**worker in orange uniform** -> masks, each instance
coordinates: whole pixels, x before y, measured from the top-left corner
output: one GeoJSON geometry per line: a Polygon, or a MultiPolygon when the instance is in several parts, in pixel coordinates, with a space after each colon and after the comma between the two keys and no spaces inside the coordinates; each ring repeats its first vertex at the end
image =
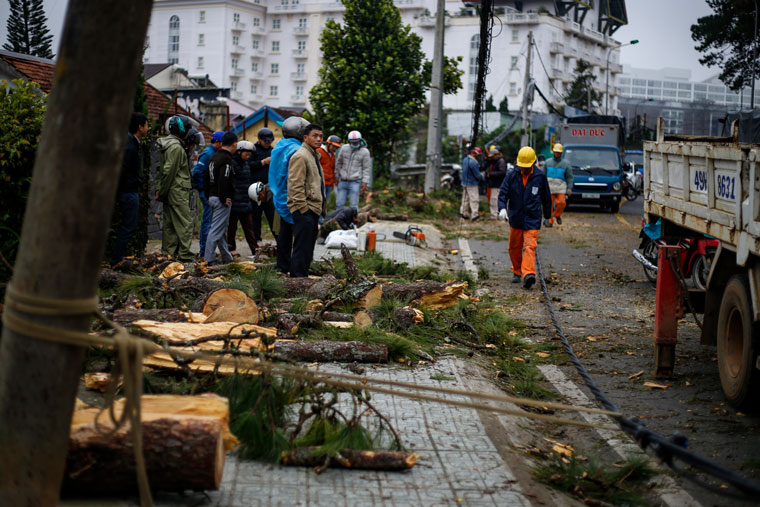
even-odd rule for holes
{"type": "Polygon", "coordinates": [[[334,172],[336,151],[341,147],[340,138],[336,135],[332,135],[327,138],[327,142],[317,149],[320,164],[323,170],[325,183],[326,198],[328,200],[336,184],[335,174],[334,172]]]}
{"type": "Polygon", "coordinates": [[[509,254],[512,264],[513,284],[522,281],[524,289],[530,289],[535,283],[535,253],[542,216],[548,220],[551,215],[551,195],[546,175],[536,165],[537,157],[533,148],[524,145],[518,153],[517,162],[519,170],[509,171],[500,188],[498,198],[499,218],[510,223],[509,254]]]}
{"type": "Polygon", "coordinates": [[[552,228],[555,217],[558,224],[562,225],[562,220],[561,216],[566,206],[566,196],[571,194],[574,181],[571,167],[566,161],[562,159],[563,146],[557,142],[553,147],[554,158],[546,162],[546,173],[551,193],[553,212],[553,217],[544,221],[544,225],[552,228]]]}

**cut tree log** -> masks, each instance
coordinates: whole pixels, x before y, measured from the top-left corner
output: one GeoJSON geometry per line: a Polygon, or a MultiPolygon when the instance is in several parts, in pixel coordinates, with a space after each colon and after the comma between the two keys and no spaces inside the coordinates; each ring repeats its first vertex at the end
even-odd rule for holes
{"type": "Polygon", "coordinates": [[[407,470],[413,467],[417,460],[416,453],[384,451],[365,451],[345,449],[333,457],[318,453],[318,447],[302,447],[288,451],[284,451],[281,455],[281,463],[286,466],[307,466],[321,469],[326,466],[366,470],[393,471],[407,470]]]}
{"type": "MultiPolygon", "coordinates": [[[[218,489],[221,481],[226,452],[238,442],[229,430],[229,411],[227,399],[214,395],[188,396],[164,395],[145,395],[141,397],[143,444],[146,467],[152,489],[170,491],[218,489]]],[[[71,425],[69,452],[67,458],[63,490],[68,493],[106,494],[135,492],[137,488],[130,426],[126,425],[111,435],[106,436],[96,428],[95,421],[100,408],[85,408],[74,412],[71,425]]],[[[107,415],[103,413],[98,420],[100,427],[106,431],[114,428],[107,415]]],[[[123,409],[123,399],[114,403],[117,418],[123,409]]]]}
{"type": "Polygon", "coordinates": [[[125,309],[119,309],[114,311],[113,318],[114,322],[124,326],[128,326],[133,322],[139,320],[151,320],[163,322],[188,322],[188,313],[175,308],[165,309],[146,309],[129,308],[125,309]]]}
{"type": "MultiPolygon", "coordinates": [[[[394,310],[394,319],[398,326],[404,330],[406,330],[414,324],[424,322],[424,314],[419,310],[408,306],[406,307],[398,308],[394,310]]],[[[360,310],[354,316],[354,325],[360,329],[364,329],[376,322],[383,316],[379,313],[372,310],[360,310]]]]}
{"type": "Polygon", "coordinates": [[[309,362],[349,362],[372,363],[384,363],[388,361],[388,347],[384,344],[376,344],[354,341],[343,342],[331,341],[297,341],[279,340],[275,342],[273,352],[277,355],[294,360],[309,362]]]}
{"type": "Polygon", "coordinates": [[[100,289],[105,290],[115,289],[119,287],[124,280],[129,276],[125,274],[111,269],[103,269],[100,273],[100,277],[98,285],[100,289]]]}
{"type": "Polygon", "coordinates": [[[219,322],[229,322],[257,324],[259,320],[258,305],[242,291],[235,289],[223,288],[210,293],[206,298],[202,313],[207,315],[206,323],[219,322]]]}
{"type": "Polygon", "coordinates": [[[379,213],[375,216],[380,220],[397,221],[408,221],[408,214],[388,213],[379,213]]]}
{"type": "Polygon", "coordinates": [[[423,306],[432,309],[442,309],[451,307],[456,305],[459,298],[464,295],[464,291],[467,286],[467,282],[446,282],[423,281],[406,284],[382,284],[383,298],[387,298],[394,297],[409,302],[416,306],[423,306]]]}
{"type": "Polygon", "coordinates": [[[187,273],[187,271],[184,264],[180,262],[174,261],[167,265],[161,272],[158,277],[160,279],[172,279],[177,277],[183,274],[187,273]]]}
{"type": "Polygon", "coordinates": [[[285,286],[287,297],[294,297],[305,296],[309,298],[313,298],[322,300],[326,300],[330,299],[330,292],[341,283],[333,275],[328,275],[321,278],[289,278],[285,280],[285,286]]]}

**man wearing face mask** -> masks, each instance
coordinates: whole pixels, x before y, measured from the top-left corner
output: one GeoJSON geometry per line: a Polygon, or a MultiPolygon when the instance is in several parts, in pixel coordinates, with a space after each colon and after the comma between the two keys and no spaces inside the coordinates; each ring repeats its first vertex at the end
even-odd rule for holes
{"type": "Polygon", "coordinates": [[[524,289],[530,289],[536,281],[535,256],[538,235],[542,218],[549,219],[551,215],[551,195],[546,175],[536,165],[537,159],[535,151],[530,146],[523,146],[518,153],[517,164],[519,170],[509,171],[500,188],[498,200],[499,218],[510,223],[509,254],[512,264],[513,284],[522,281],[524,289]]]}
{"type": "Polygon", "coordinates": [[[348,138],[349,149],[343,148],[339,151],[335,161],[335,177],[338,182],[336,207],[344,207],[348,195],[350,206],[358,210],[360,194],[367,189],[371,175],[370,154],[360,132],[355,130],[349,133],[348,138]]]}

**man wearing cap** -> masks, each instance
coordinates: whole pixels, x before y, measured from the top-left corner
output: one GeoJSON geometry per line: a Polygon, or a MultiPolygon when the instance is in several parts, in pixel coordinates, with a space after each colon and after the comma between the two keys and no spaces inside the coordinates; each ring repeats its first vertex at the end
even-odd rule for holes
{"type": "Polygon", "coordinates": [[[213,133],[210,145],[204,149],[198,157],[197,162],[192,171],[192,186],[197,192],[202,204],[202,217],[200,229],[200,248],[199,257],[203,259],[206,242],[212,218],[212,210],[208,200],[207,193],[205,186],[205,176],[209,161],[221,146],[221,143],[224,131],[217,131],[213,133]]]}
{"type": "Polygon", "coordinates": [[[536,165],[537,158],[534,149],[526,145],[518,151],[517,163],[519,170],[510,171],[504,179],[498,195],[499,218],[508,221],[510,226],[509,243],[509,255],[512,263],[513,283],[522,282],[525,289],[531,288],[535,282],[535,253],[542,214],[547,220],[551,215],[551,196],[546,176],[536,165]]]}
{"type": "MultiPolygon", "coordinates": [[[[254,146],[254,151],[248,162],[252,182],[260,182],[265,185],[268,185],[269,179],[269,168],[274,140],[274,134],[272,130],[266,127],[260,129],[257,135],[258,139],[254,146]]],[[[274,221],[275,209],[271,200],[266,200],[259,203],[252,203],[252,216],[253,232],[257,241],[261,241],[262,235],[262,215],[265,215],[272,235],[277,238],[274,227],[274,221]]]]}
{"type": "Polygon", "coordinates": [[[460,217],[463,219],[469,219],[473,221],[479,220],[479,183],[484,181],[484,177],[480,171],[478,158],[483,152],[480,148],[476,147],[462,160],[462,185],[463,189],[462,198],[460,209],[460,217]]]}
{"type": "Polygon", "coordinates": [[[494,220],[498,218],[498,201],[499,189],[506,175],[506,163],[503,157],[500,147],[496,145],[491,145],[486,148],[487,160],[486,182],[487,184],[487,196],[489,203],[490,218],[494,220]]]}
{"type": "Polygon", "coordinates": [[[555,217],[558,224],[562,224],[561,216],[566,206],[566,195],[572,194],[573,178],[572,169],[568,163],[562,159],[563,146],[557,142],[553,147],[553,151],[554,157],[546,163],[547,168],[546,173],[551,193],[552,205],[554,210],[552,218],[544,221],[544,225],[548,227],[553,227],[553,222],[555,217]]]}
{"type": "Polygon", "coordinates": [[[370,181],[372,168],[370,153],[366,147],[366,143],[359,131],[355,130],[348,133],[348,141],[349,147],[340,150],[335,161],[335,176],[338,181],[336,206],[340,207],[344,206],[347,196],[350,205],[358,210],[358,206],[361,193],[367,190],[370,181]]]}
{"type": "Polygon", "coordinates": [[[335,172],[335,155],[338,149],[341,145],[339,136],[332,135],[327,138],[327,142],[317,149],[319,156],[319,161],[323,171],[326,191],[326,199],[329,200],[330,195],[333,190],[336,183],[335,172]]]}

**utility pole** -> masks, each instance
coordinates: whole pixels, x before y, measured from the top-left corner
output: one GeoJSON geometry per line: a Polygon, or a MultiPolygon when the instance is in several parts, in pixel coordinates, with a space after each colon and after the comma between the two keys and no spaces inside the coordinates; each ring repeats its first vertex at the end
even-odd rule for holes
{"type": "MultiPolygon", "coordinates": [[[[68,6],[54,78],[43,126],[11,286],[20,294],[63,302],[96,297],[107,232],[109,226],[144,39],[151,12],[152,0],[123,1],[119,0],[72,0],[68,6]],[[100,134],[98,142],[92,142],[90,131],[100,134]],[[61,137],[61,124],[72,135],[61,137]]],[[[30,336],[5,325],[0,342],[0,506],[58,505],[69,442],[70,424],[86,347],[60,344],[30,336]]],[[[90,332],[90,315],[32,315],[21,309],[13,311],[34,323],[55,329],[90,332]]]]}
{"type": "Polygon", "coordinates": [[[753,49],[752,72],[752,82],[750,107],[753,111],[754,108],[755,84],[756,65],[757,59],[757,49],[758,43],[757,39],[758,31],[758,0],[755,0],[754,32],[753,37],[753,49]]]}
{"type": "Polygon", "coordinates": [[[533,43],[532,31],[530,31],[528,35],[528,51],[526,61],[526,67],[524,76],[523,93],[522,122],[522,128],[524,132],[520,143],[524,146],[528,145],[530,141],[530,121],[528,109],[528,90],[531,79],[530,69],[531,71],[531,59],[533,43]]]}
{"type": "Polygon", "coordinates": [[[432,76],[429,112],[425,180],[424,190],[427,195],[440,187],[440,176],[442,149],[442,112],[443,90],[444,39],[445,17],[445,0],[437,0],[436,29],[434,43],[434,54],[432,68],[432,76]]]}

